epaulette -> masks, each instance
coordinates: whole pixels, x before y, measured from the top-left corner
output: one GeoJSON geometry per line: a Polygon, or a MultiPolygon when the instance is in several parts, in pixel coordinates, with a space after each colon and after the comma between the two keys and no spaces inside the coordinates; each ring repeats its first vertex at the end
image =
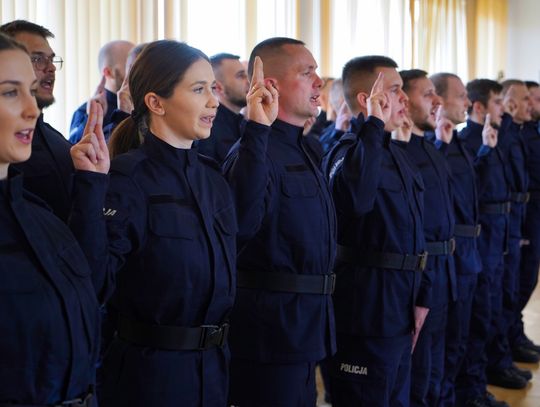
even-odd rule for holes
{"type": "Polygon", "coordinates": [[[120,155],[114,158],[111,163],[111,171],[115,171],[125,175],[131,175],[135,170],[139,164],[147,158],[147,157],[140,149],[136,149],[120,155]]]}
{"type": "Polygon", "coordinates": [[[211,167],[219,172],[221,172],[221,167],[219,163],[213,158],[202,154],[198,154],[198,157],[201,162],[206,165],[211,167]]]}

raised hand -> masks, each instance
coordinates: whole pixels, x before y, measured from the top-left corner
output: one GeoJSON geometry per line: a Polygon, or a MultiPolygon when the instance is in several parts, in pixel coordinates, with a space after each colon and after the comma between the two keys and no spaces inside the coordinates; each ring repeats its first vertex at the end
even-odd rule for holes
{"type": "Polygon", "coordinates": [[[351,113],[349,108],[345,101],[343,101],[338,111],[335,123],[335,127],[337,130],[346,131],[348,130],[350,126],[350,122],[352,118],[352,113],[351,113]]]}
{"type": "Polygon", "coordinates": [[[90,115],[90,103],[91,101],[95,101],[99,103],[102,107],[103,111],[106,112],[107,110],[107,102],[105,86],[106,81],[106,77],[102,76],[101,80],[94,94],[87,104],[87,114],[90,115]]]}
{"type": "Polygon", "coordinates": [[[453,133],[454,125],[451,121],[442,115],[442,105],[437,109],[436,118],[436,126],[435,131],[436,139],[443,142],[447,144],[451,143],[453,137],[453,133]]]}
{"type": "Polygon", "coordinates": [[[407,115],[404,119],[402,126],[397,128],[391,132],[391,139],[400,141],[409,142],[412,134],[413,124],[413,120],[412,122],[411,118],[407,115]]]}
{"type": "Polygon", "coordinates": [[[514,85],[510,85],[503,100],[503,104],[505,112],[509,113],[513,118],[517,112],[518,108],[518,106],[515,99],[516,90],[516,86],[514,85]]]}
{"type": "Polygon", "coordinates": [[[496,147],[498,140],[498,131],[492,127],[491,122],[491,116],[488,112],[486,115],[484,126],[482,132],[482,140],[483,144],[492,148],[496,147]]]}
{"type": "Polygon", "coordinates": [[[278,100],[279,96],[277,91],[272,85],[265,85],[264,78],[263,64],[261,58],[257,56],[254,61],[253,72],[250,89],[246,97],[247,101],[246,116],[247,120],[251,120],[261,124],[269,126],[274,122],[277,117],[278,111],[278,100]]]}
{"type": "Polygon", "coordinates": [[[70,151],[74,167],[78,170],[90,171],[107,174],[110,167],[110,161],[108,148],[105,139],[102,128],[103,124],[103,108],[98,102],[92,100],[89,102],[90,106],[89,116],[84,131],[84,135],[80,141],[72,147],[70,151]]]}
{"type": "Polygon", "coordinates": [[[386,124],[390,118],[391,112],[389,100],[384,90],[384,74],[380,72],[372,88],[371,93],[367,100],[367,106],[368,116],[370,115],[378,118],[386,124]]]}
{"type": "Polygon", "coordinates": [[[129,79],[127,73],[119,90],[118,89],[117,96],[117,103],[118,109],[126,113],[130,114],[134,108],[129,88],[129,79]]]}
{"type": "Polygon", "coordinates": [[[418,338],[424,324],[426,318],[429,312],[428,308],[417,306],[415,306],[414,313],[415,326],[412,335],[412,349],[411,353],[414,351],[418,338]]]}

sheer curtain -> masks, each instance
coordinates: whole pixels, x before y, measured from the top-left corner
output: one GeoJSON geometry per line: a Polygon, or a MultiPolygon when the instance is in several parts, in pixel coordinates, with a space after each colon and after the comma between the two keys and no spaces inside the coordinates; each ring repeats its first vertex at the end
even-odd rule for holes
{"type": "Polygon", "coordinates": [[[415,67],[424,69],[431,73],[444,70],[457,73],[465,80],[473,76],[495,77],[505,66],[507,0],[149,0],[0,0],[0,22],[4,23],[17,18],[27,19],[45,26],[57,36],[50,42],[56,53],[65,59],[64,69],[58,72],[55,88],[56,103],[45,111],[46,120],[66,135],[73,111],[92,94],[99,81],[97,54],[102,44],[115,39],[125,39],[137,43],[166,38],[183,40],[211,55],[223,51],[235,53],[246,59],[256,42],[272,36],[287,36],[302,39],[312,51],[320,66],[320,74],[327,76],[340,76],[343,64],[355,55],[382,54],[394,58],[401,69],[415,67]]]}

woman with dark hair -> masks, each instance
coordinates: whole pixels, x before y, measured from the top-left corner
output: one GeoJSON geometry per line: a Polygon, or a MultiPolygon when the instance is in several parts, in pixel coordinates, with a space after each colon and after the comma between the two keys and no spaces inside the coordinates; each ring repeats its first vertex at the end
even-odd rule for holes
{"type": "Polygon", "coordinates": [[[0,33],[0,334],[0,406],[42,407],[49,406],[70,406],[89,407],[95,405],[92,400],[92,388],[95,382],[95,368],[99,347],[99,309],[90,275],[91,271],[84,255],[67,226],[55,216],[43,201],[23,189],[23,174],[9,165],[29,160],[33,133],[39,114],[35,96],[37,82],[30,59],[24,47],[0,33]]]}
{"type": "Polygon", "coordinates": [[[94,282],[104,296],[112,296],[108,306],[117,312],[116,335],[106,350],[103,362],[103,374],[100,407],[225,406],[227,402],[229,353],[227,345],[228,317],[235,295],[236,218],[231,193],[219,169],[212,160],[199,155],[192,141],[208,137],[218,104],[214,91],[215,79],[208,58],[200,51],[177,41],[163,40],[148,44],[137,58],[129,74],[129,86],[135,111],[117,130],[119,139],[144,139],[139,147],[114,159],[110,165],[107,146],[101,128],[102,108],[94,102],[83,140],[72,148],[72,157],[76,168],[75,203],[71,224],[84,248],[96,277],[94,282]]]}

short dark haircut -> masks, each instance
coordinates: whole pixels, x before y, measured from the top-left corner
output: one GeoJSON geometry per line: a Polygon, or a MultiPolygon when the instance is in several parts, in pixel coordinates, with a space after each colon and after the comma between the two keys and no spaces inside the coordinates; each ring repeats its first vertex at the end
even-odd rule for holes
{"type": "Polygon", "coordinates": [[[417,69],[411,69],[409,70],[403,70],[399,72],[400,75],[403,81],[403,91],[407,93],[410,89],[411,85],[411,82],[418,79],[427,78],[427,72],[423,70],[417,69]]]}
{"type": "Polygon", "coordinates": [[[260,42],[254,47],[250,55],[248,66],[248,74],[251,78],[253,74],[253,67],[254,61],[256,56],[258,56],[264,61],[268,56],[278,54],[283,54],[281,48],[285,45],[306,45],[302,41],[291,38],[285,37],[274,37],[267,39],[260,42]]]}
{"type": "Polygon", "coordinates": [[[433,83],[435,87],[436,92],[438,96],[445,97],[447,93],[448,89],[448,79],[453,78],[461,80],[458,75],[452,73],[444,72],[440,72],[442,73],[437,73],[430,76],[429,78],[433,83]]]}
{"type": "Polygon", "coordinates": [[[12,38],[2,33],[0,33],[0,51],[15,50],[20,50],[28,54],[27,50],[23,45],[16,41],[12,38]]]}
{"type": "Polygon", "coordinates": [[[377,68],[383,67],[390,68],[398,68],[397,63],[389,57],[377,55],[370,55],[353,58],[344,65],[342,72],[343,87],[344,97],[348,106],[354,111],[357,107],[356,96],[360,91],[368,91],[360,88],[360,80],[365,79],[365,77],[373,74],[377,68]]]}
{"type": "Polygon", "coordinates": [[[220,66],[223,60],[233,59],[234,60],[239,60],[240,56],[229,53],[219,53],[210,57],[210,62],[213,69],[215,69],[220,66]]]}
{"type": "Polygon", "coordinates": [[[539,87],[540,87],[540,84],[538,82],[532,81],[525,81],[525,83],[528,89],[539,87]]]}
{"type": "Polygon", "coordinates": [[[512,85],[519,85],[526,86],[525,82],[521,80],[517,79],[508,79],[501,82],[502,88],[502,92],[503,98],[512,85]]]}
{"type": "Polygon", "coordinates": [[[479,102],[485,107],[487,107],[489,99],[492,93],[495,94],[500,94],[503,88],[501,84],[493,80],[487,79],[476,79],[467,83],[466,88],[468,97],[471,101],[471,105],[468,109],[468,113],[472,113],[472,105],[475,102],[479,102]]]}
{"type": "Polygon", "coordinates": [[[15,37],[18,33],[25,32],[35,34],[40,36],[46,39],[49,38],[54,38],[54,34],[43,26],[30,22],[26,20],[16,20],[3,24],[0,28],[0,33],[3,33],[11,37],[15,37]]]}

